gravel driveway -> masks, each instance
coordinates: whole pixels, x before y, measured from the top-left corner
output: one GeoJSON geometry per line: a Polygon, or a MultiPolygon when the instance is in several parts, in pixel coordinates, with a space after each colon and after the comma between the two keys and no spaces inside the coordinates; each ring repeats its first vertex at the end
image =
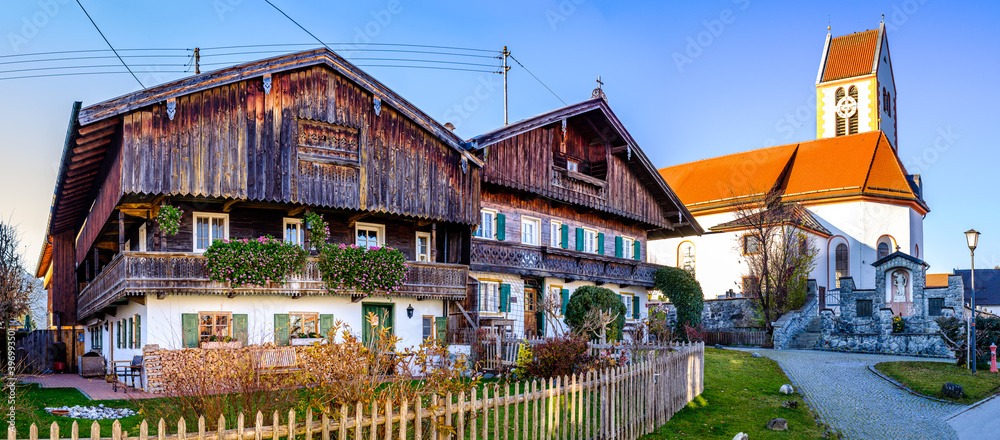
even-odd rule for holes
{"type": "Polygon", "coordinates": [[[927,439],[931,440],[958,439],[956,433],[944,419],[965,407],[961,405],[938,402],[912,395],[890,384],[867,369],[869,365],[887,361],[914,360],[928,361],[932,359],[894,356],[802,350],[773,350],[759,349],[754,351],[778,362],[800,392],[804,394],[810,406],[819,413],[823,421],[839,431],[848,439],[927,439]]]}

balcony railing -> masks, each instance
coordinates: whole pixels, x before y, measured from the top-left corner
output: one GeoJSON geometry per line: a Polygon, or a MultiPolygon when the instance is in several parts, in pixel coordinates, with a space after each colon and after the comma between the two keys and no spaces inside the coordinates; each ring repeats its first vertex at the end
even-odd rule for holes
{"type": "MultiPolygon", "coordinates": [[[[149,295],[194,294],[219,295],[280,295],[284,296],[333,295],[364,297],[365,293],[351,290],[328,291],[321,276],[316,259],[310,257],[302,273],[291,276],[286,283],[271,283],[265,286],[247,286],[232,288],[229,283],[209,281],[205,265],[206,259],[198,253],[126,252],[116,256],[93,281],[83,288],[78,296],[78,314],[80,318],[85,318],[124,298],[149,295]]],[[[462,265],[407,261],[408,272],[405,284],[393,296],[463,300],[466,296],[469,270],[467,266],[462,265]]]]}
{"type": "Polygon", "coordinates": [[[477,271],[498,271],[526,275],[543,276],[592,281],[596,283],[611,283],[649,287],[654,286],[654,272],[659,266],[639,261],[544,246],[530,246],[513,243],[497,242],[486,240],[473,240],[470,269],[477,271]]]}

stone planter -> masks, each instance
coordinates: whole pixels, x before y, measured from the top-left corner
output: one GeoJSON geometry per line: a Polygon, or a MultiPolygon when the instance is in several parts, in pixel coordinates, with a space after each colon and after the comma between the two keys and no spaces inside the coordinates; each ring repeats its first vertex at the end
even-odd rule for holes
{"type": "Polygon", "coordinates": [[[209,341],[207,342],[203,342],[200,344],[200,348],[205,349],[238,349],[242,347],[242,343],[239,341],[221,342],[223,341],[209,341]]]}
{"type": "Polygon", "coordinates": [[[325,338],[290,338],[290,346],[309,346],[315,344],[321,344],[325,343],[325,338]]]}

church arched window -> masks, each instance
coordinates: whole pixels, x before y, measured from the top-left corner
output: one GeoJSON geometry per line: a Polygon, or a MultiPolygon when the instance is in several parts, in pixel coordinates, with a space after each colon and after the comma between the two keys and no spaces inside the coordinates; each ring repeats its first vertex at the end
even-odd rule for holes
{"type": "MultiPolygon", "coordinates": [[[[858,117],[859,109],[856,108],[853,112],[848,118],[848,134],[855,134],[859,132],[858,121],[858,117]]],[[[851,86],[848,90],[848,94],[854,101],[856,104],[858,101],[858,90],[856,86],[851,86]]]]}
{"type": "Polygon", "coordinates": [[[877,258],[880,259],[885,257],[889,255],[889,247],[888,243],[884,242],[880,242],[879,244],[878,242],[877,253],[877,258]]]}
{"type": "Polygon", "coordinates": [[[838,289],[840,286],[840,278],[849,276],[849,253],[847,244],[841,243],[835,247],[835,261],[836,283],[838,289]]]}
{"type": "Polygon", "coordinates": [[[683,269],[693,276],[696,274],[696,256],[694,244],[690,241],[683,241],[678,247],[678,267],[683,269]]]}
{"type": "MultiPolygon", "coordinates": [[[[841,136],[846,134],[846,119],[838,114],[834,117],[836,117],[836,136],[841,136]]],[[[838,107],[840,103],[845,96],[845,90],[841,87],[836,90],[835,95],[835,102],[838,107]]]]}

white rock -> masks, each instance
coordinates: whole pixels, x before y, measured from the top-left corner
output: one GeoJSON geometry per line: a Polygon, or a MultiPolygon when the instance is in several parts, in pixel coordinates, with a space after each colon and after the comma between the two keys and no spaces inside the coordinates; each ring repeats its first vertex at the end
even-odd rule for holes
{"type": "Polygon", "coordinates": [[[746,434],[742,432],[740,432],[733,437],[733,440],[749,440],[749,436],[746,434]]]}
{"type": "Polygon", "coordinates": [[[785,384],[780,387],[779,392],[786,395],[793,394],[795,391],[793,386],[789,384],[785,384]]]}

